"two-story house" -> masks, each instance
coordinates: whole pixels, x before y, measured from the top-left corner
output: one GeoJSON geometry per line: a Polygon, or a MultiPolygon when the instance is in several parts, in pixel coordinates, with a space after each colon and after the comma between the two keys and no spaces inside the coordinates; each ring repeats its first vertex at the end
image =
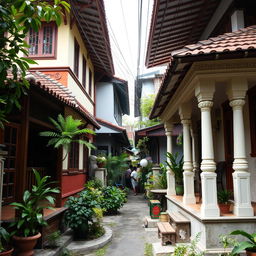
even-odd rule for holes
{"type": "MultiPolygon", "coordinates": [[[[88,148],[78,144],[72,144],[70,152],[63,161],[66,152],[59,151],[47,146],[47,138],[39,136],[39,132],[54,129],[48,117],[56,119],[58,113],[64,116],[71,115],[77,119],[81,119],[86,127],[99,130],[100,126],[95,117],[95,83],[104,75],[112,76],[114,72],[107,27],[103,0],[96,1],[71,1],[71,12],[64,17],[62,23],[58,28],[54,22],[49,23],[43,22],[41,29],[37,32],[30,30],[27,36],[27,40],[30,46],[29,57],[37,61],[38,65],[32,65],[27,77],[31,85],[27,95],[23,97],[21,111],[15,109],[8,117],[9,121],[0,135],[0,142],[6,145],[7,156],[4,164],[3,198],[2,219],[8,221],[14,218],[14,210],[8,204],[22,199],[23,192],[34,184],[34,179],[31,168],[37,169],[43,175],[49,175],[57,184],[61,191],[56,202],[56,207],[61,207],[69,195],[73,195],[83,189],[87,178],[88,166],[88,148]]],[[[55,219],[50,226],[56,227],[61,219],[55,216],[62,212],[62,208],[58,208],[53,212],[46,212],[49,223],[54,217],[55,219]]],[[[88,140],[93,141],[92,136],[87,136],[88,140]]]]}
{"type": "Polygon", "coordinates": [[[183,141],[184,163],[183,168],[184,196],[177,196],[175,192],[175,179],[171,169],[168,173],[168,210],[171,214],[175,212],[184,216],[190,224],[190,230],[179,230],[176,237],[178,241],[187,240],[191,234],[193,238],[200,231],[201,235],[198,247],[207,253],[217,254],[223,251],[219,242],[218,234],[226,234],[237,229],[244,230],[249,233],[254,233],[256,226],[255,206],[256,198],[256,165],[255,161],[256,153],[255,121],[256,91],[256,28],[255,1],[226,0],[218,1],[214,0],[206,1],[176,1],[154,0],[152,23],[149,40],[146,63],[148,67],[164,64],[168,66],[154,104],[150,118],[159,117],[165,125],[167,141],[167,152],[173,152],[171,136],[173,132],[174,124],[181,123],[183,127],[183,141]],[[221,212],[218,203],[217,192],[226,189],[233,193],[233,203],[230,207],[228,214],[221,212]],[[195,197],[194,181],[195,171],[200,173],[201,197],[195,197]]]}
{"type": "Polygon", "coordinates": [[[114,77],[110,78],[106,77],[100,80],[102,81],[96,83],[96,118],[97,122],[101,125],[100,129],[96,131],[97,135],[95,138],[95,144],[97,147],[96,154],[113,155],[118,155],[123,152],[124,148],[129,148],[130,146],[126,130],[122,125],[122,116],[125,114],[129,115],[130,111],[129,106],[129,100],[128,85],[127,81],[114,77]]]}

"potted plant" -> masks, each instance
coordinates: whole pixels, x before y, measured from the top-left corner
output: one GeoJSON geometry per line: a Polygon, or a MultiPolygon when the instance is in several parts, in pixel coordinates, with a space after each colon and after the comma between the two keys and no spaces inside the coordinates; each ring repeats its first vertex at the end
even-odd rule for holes
{"type": "Polygon", "coordinates": [[[218,190],[217,197],[219,206],[221,213],[226,214],[230,212],[230,204],[231,206],[230,200],[232,196],[232,192],[228,190],[220,190],[219,192],[218,190]]]}
{"type": "Polygon", "coordinates": [[[166,161],[166,163],[170,169],[171,169],[175,176],[175,186],[176,194],[179,195],[183,195],[184,191],[183,182],[183,158],[182,156],[179,160],[179,153],[177,152],[174,154],[167,152],[167,154],[166,154],[169,160],[170,161],[166,161]]]}
{"type": "Polygon", "coordinates": [[[33,168],[34,176],[35,174],[36,185],[33,186],[31,191],[26,190],[23,195],[23,202],[18,202],[12,203],[12,204],[18,212],[19,216],[11,226],[16,228],[15,234],[13,237],[14,243],[18,251],[18,255],[33,255],[33,249],[37,241],[41,236],[40,231],[39,233],[41,227],[47,225],[47,223],[43,217],[43,209],[51,209],[51,205],[54,205],[55,199],[51,194],[59,193],[59,189],[50,187],[53,182],[48,182],[49,176],[45,176],[41,178],[40,174],[35,170],[33,168]]]}
{"type": "Polygon", "coordinates": [[[247,255],[250,256],[255,256],[256,254],[256,233],[250,234],[242,230],[236,230],[232,232],[231,231],[230,235],[240,235],[246,238],[248,240],[246,241],[238,242],[235,246],[232,251],[232,255],[235,255],[240,253],[244,250],[245,250],[247,255]]]}
{"type": "Polygon", "coordinates": [[[0,228],[0,256],[11,256],[13,251],[13,249],[9,244],[10,239],[11,235],[10,234],[5,228],[1,227],[0,228]]]}
{"type": "Polygon", "coordinates": [[[106,157],[104,156],[99,155],[98,157],[97,155],[97,159],[96,159],[98,167],[100,168],[104,168],[106,163],[106,157]]]}

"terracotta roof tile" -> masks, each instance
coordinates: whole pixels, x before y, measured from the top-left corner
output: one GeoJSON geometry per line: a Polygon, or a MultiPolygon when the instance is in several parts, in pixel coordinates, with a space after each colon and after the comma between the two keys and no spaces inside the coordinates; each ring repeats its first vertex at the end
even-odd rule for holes
{"type": "Polygon", "coordinates": [[[252,49],[256,48],[256,25],[249,27],[230,33],[227,33],[216,37],[201,41],[195,44],[186,46],[181,49],[174,52],[172,54],[173,57],[181,57],[191,55],[193,56],[196,55],[215,53],[222,53],[228,51],[232,51],[252,49]]]}
{"type": "Polygon", "coordinates": [[[150,115],[150,119],[155,118],[161,114],[164,110],[172,96],[182,80],[190,66],[192,62],[197,61],[202,61],[206,59],[215,59],[218,54],[218,58],[223,55],[227,54],[225,58],[237,58],[237,53],[242,54],[243,57],[248,55],[243,52],[248,51],[250,56],[255,56],[256,42],[256,25],[254,25],[231,33],[228,33],[201,41],[195,44],[191,44],[183,47],[183,48],[173,51],[171,55],[171,61],[168,66],[162,80],[162,83],[159,90],[152,110],[150,115]],[[167,91],[168,84],[175,80],[174,79],[177,64],[180,63],[180,58],[182,58],[182,63],[187,64],[183,70],[179,75],[179,81],[175,82],[175,87],[167,91]],[[166,100],[161,96],[165,94],[169,95],[166,100]],[[206,54],[210,57],[205,58],[206,54]]]}
{"type": "Polygon", "coordinates": [[[71,107],[75,109],[87,119],[94,127],[99,128],[100,128],[100,126],[94,117],[78,102],[76,98],[69,89],[47,75],[38,71],[29,71],[27,74],[27,78],[30,82],[31,84],[40,88],[54,97],[58,100],[71,107]]]}

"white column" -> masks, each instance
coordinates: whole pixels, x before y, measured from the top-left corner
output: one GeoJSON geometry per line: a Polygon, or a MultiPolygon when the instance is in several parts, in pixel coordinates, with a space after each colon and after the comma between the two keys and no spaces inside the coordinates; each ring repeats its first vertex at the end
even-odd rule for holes
{"type": "Polygon", "coordinates": [[[213,138],[212,134],[211,111],[213,104],[212,100],[215,89],[214,81],[206,80],[201,80],[198,85],[195,92],[199,102],[198,106],[201,111],[201,134],[202,152],[202,156],[201,171],[202,169],[201,178],[202,190],[202,194],[201,217],[216,217],[220,216],[219,208],[217,202],[217,189],[216,178],[217,176],[215,172],[216,168],[216,165],[214,161],[213,138]]]}
{"type": "MultiPolygon", "coordinates": [[[[175,178],[174,174],[171,169],[170,170],[168,166],[167,177],[167,195],[171,196],[172,195],[176,195],[175,186],[175,178]]],[[[167,137],[167,152],[172,153],[173,153],[172,146],[172,138],[173,124],[169,122],[166,122],[165,125],[165,133],[167,137]]],[[[168,161],[169,161],[168,157],[167,160],[168,161]]]]}
{"type": "Polygon", "coordinates": [[[197,139],[198,135],[194,132],[192,128],[190,129],[192,141],[192,156],[193,170],[196,176],[196,172],[198,171],[199,164],[198,166],[198,152],[197,141],[198,141],[197,139]]]}
{"type": "Polygon", "coordinates": [[[235,204],[234,207],[234,214],[237,216],[244,217],[248,216],[249,217],[254,215],[253,210],[251,203],[250,175],[248,171],[248,162],[246,157],[245,142],[245,136],[243,114],[243,107],[245,103],[245,97],[247,89],[247,81],[243,79],[236,79],[231,82],[228,93],[230,101],[230,105],[233,110],[233,125],[234,147],[234,157],[233,168],[234,170],[233,175],[234,197],[235,204]]]}
{"type": "Polygon", "coordinates": [[[183,126],[183,155],[184,153],[183,176],[184,188],[183,203],[186,204],[194,204],[196,203],[196,199],[194,193],[194,175],[192,161],[191,141],[190,132],[190,127],[191,121],[186,119],[181,121],[181,122],[183,126]]]}
{"type": "Polygon", "coordinates": [[[184,188],[183,203],[186,204],[195,204],[196,200],[194,192],[194,175],[192,161],[191,140],[190,134],[191,120],[191,104],[188,103],[184,103],[179,109],[179,113],[183,127],[183,155],[184,159],[183,170],[183,178],[184,188]]]}

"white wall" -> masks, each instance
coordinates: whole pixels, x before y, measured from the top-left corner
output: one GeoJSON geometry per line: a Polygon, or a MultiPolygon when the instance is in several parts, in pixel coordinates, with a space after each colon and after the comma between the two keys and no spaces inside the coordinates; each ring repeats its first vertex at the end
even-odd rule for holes
{"type": "Polygon", "coordinates": [[[114,117],[114,91],[113,84],[106,82],[101,82],[96,84],[96,117],[103,119],[112,123],[116,125],[118,125],[114,117]]]}

